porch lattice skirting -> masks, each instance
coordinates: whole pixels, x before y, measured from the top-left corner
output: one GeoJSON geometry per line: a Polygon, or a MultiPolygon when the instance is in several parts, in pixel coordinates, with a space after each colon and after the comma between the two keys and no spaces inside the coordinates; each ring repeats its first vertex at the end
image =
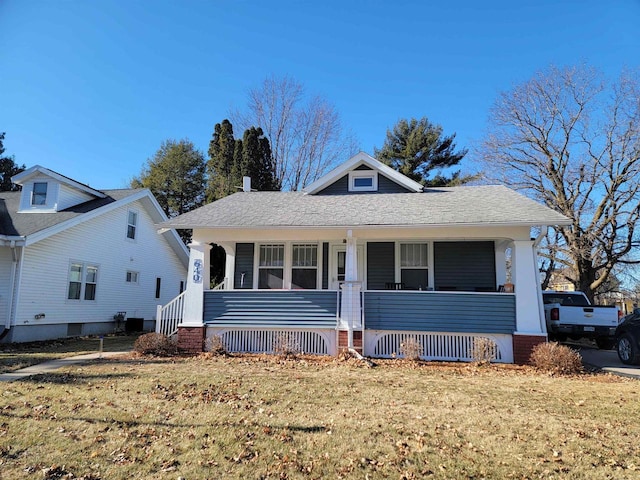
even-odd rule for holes
{"type": "Polygon", "coordinates": [[[211,338],[215,336],[219,337],[227,351],[241,353],[279,353],[278,350],[289,349],[299,353],[323,355],[336,355],[336,331],[332,329],[295,330],[291,329],[248,329],[208,327],[206,333],[207,341],[205,347],[211,343],[211,338]]]}
{"type": "Polygon", "coordinates": [[[413,339],[421,345],[423,353],[420,358],[427,360],[458,361],[474,361],[472,352],[475,340],[485,338],[492,340],[497,345],[497,355],[496,362],[513,363],[513,349],[511,335],[493,334],[478,334],[435,332],[381,331],[365,330],[365,343],[364,347],[365,355],[373,357],[388,358],[400,356],[401,344],[409,339],[413,339]]]}

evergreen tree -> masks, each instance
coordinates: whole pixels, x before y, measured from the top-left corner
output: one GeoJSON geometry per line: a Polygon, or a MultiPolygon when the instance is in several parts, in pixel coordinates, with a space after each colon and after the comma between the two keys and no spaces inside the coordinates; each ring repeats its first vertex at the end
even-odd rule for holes
{"type": "Polygon", "coordinates": [[[208,152],[209,156],[209,160],[207,164],[207,171],[209,179],[206,198],[208,202],[216,200],[235,192],[235,187],[239,185],[232,176],[234,161],[234,153],[236,149],[236,144],[233,133],[233,127],[230,121],[226,119],[214,126],[214,132],[210,144],[208,152]]]}
{"type": "Polygon", "coordinates": [[[152,158],[147,160],[147,164],[143,168],[139,177],[133,179],[130,184],[134,188],[147,188],[152,192],[167,215],[173,217],[189,211],[203,205],[205,196],[205,171],[206,165],[204,155],[194,147],[193,143],[186,138],[178,142],[171,140],[166,140],[152,158]]]}
{"type": "Polygon", "coordinates": [[[276,183],[273,168],[271,150],[269,140],[265,137],[261,128],[252,127],[246,130],[243,137],[242,176],[249,176],[252,180],[252,188],[261,191],[271,191],[279,189],[276,183]]]}
{"type": "Polygon", "coordinates": [[[374,149],[376,158],[410,178],[427,186],[442,186],[463,183],[469,180],[473,177],[460,177],[460,170],[456,171],[447,177],[442,171],[447,168],[457,166],[461,160],[466,154],[468,150],[455,151],[455,133],[450,136],[443,136],[442,126],[433,124],[425,117],[419,120],[413,118],[409,121],[401,118],[391,131],[387,130],[386,138],[381,149],[374,149]]]}
{"type": "Polygon", "coordinates": [[[15,175],[25,170],[25,165],[20,166],[14,162],[14,156],[4,156],[5,149],[3,144],[5,136],[3,131],[0,135],[0,191],[20,191],[20,186],[13,184],[11,178],[15,175]]]}

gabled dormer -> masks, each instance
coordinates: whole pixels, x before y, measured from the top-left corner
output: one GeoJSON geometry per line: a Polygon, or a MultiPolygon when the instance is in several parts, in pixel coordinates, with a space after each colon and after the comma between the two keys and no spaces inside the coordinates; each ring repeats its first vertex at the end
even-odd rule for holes
{"type": "Polygon", "coordinates": [[[97,198],[105,198],[106,194],[41,166],[36,165],[12,177],[12,182],[22,187],[19,213],[53,213],[64,210],[97,198]]]}
{"type": "Polygon", "coordinates": [[[320,195],[337,195],[367,193],[405,193],[420,192],[424,189],[421,184],[409,178],[365,153],[361,152],[303,189],[305,194],[320,195]]]}

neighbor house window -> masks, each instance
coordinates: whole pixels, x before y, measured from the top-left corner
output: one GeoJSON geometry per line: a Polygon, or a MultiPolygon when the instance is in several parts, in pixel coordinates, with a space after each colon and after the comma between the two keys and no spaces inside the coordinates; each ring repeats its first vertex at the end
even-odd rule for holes
{"type": "Polygon", "coordinates": [[[302,244],[298,245],[294,244],[292,247],[292,270],[291,289],[317,289],[318,249],[317,245],[311,244],[302,244]]]}
{"type": "Polygon", "coordinates": [[[268,245],[260,245],[259,260],[258,288],[263,289],[283,289],[284,265],[284,244],[270,244],[268,245]]]}
{"type": "Polygon", "coordinates": [[[411,289],[426,289],[428,286],[428,251],[426,243],[406,243],[400,245],[400,260],[401,278],[404,288],[411,289]]]}
{"type": "Polygon", "coordinates": [[[131,239],[135,239],[136,237],[137,224],[138,214],[136,211],[130,210],[129,209],[128,213],[127,238],[131,239]]]}
{"type": "Polygon", "coordinates": [[[98,266],[87,264],[80,262],[74,262],[70,264],[68,291],[68,299],[73,300],[79,300],[81,299],[93,301],[96,297],[96,293],[98,272],[98,266]]]}
{"type": "Polygon", "coordinates": [[[33,185],[33,190],[31,204],[34,205],[46,205],[47,189],[47,182],[35,182],[33,185]]]}
{"type": "Polygon", "coordinates": [[[161,278],[157,276],[156,281],[155,298],[158,299],[160,298],[161,290],[161,278]]]}
{"type": "Polygon", "coordinates": [[[377,191],[378,187],[378,177],[376,172],[369,170],[357,170],[349,172],[349,191],[377,191]]]}
{"type": "Polygon", "coordinates": [[[138,281],[139,273],[134,271],[127,271],[126,274],[126,281],[127,283],[138,284],[138,281]]]}

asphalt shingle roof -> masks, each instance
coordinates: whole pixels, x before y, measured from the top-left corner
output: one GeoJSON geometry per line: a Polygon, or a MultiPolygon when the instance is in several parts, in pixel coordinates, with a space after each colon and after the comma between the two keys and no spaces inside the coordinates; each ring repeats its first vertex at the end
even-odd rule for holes
{"type": "Polygon", "coordinates": [[[545,225],[568,224],[568,218],[504,186],[474,186],[470,187],[455,187],[431,188],[419,193],[381,193],[338,195],[306,195],[301,192],[239,192],[162,223],[160,227],[175,228],[225,228],[292,227],[408,226],[461,225],[545,225]]]}
{"type": "Polygon", "coordinates": [[[89,201],[56,213],[18,213],[21,192],[0,192],[0,235],[15,236],[26,236],[46,229],[116,201],[127,197],[139,191],[139,189],[119,189],[115,190],[101,190],[107,197],[89,201]]]}

